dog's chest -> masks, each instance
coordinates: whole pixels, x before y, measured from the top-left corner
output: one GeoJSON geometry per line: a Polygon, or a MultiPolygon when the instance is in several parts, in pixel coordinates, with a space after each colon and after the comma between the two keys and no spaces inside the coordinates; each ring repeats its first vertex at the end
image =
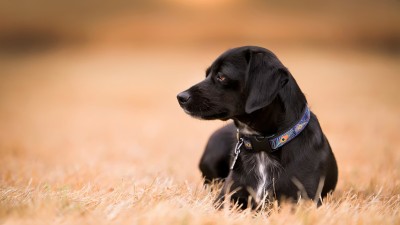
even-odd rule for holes
{"type": "Polygon", "coordinates": [[[280,166],[278,162],[272,158],[265,152],[258,152],[260,153],[243,154],[243,165],[247,173],[245,174],[247,182],[247,188],[250,188],[252,193],[250,193],[257,203],[266,198],[272,197],[272,193],[275,180],[279,174],[279,170],[280,166]]]}
{"type": "MultiPolygon", "coordinates": [[[[256,153],[252,152],[245,152],[241,156],[243,164],[244,170],[243,179],[245,179],[247,188],[250,188],[252,197],[257,201],[255,202],[261,202],[261,200],[272,197],[273,193],[274,183],[275,179],[279,176],[280,171],[282,167],[280,163],[270,155],[265,152],[261,151],[256,153]]],[[[251,135],[259,135],[259,133],[255,131],[245,124],[238,121],[239,129],[242,134],[251,135]]]]}

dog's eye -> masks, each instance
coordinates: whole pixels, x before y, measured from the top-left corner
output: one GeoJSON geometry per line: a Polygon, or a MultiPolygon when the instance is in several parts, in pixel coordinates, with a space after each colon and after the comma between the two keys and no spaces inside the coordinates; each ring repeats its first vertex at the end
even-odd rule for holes
{"type": "Polygon", "coordinates": [[[226,78],[223,74],[219,73],[216,75],[216,79],[221,82],[225,81],[226,79],[226,78]]]}

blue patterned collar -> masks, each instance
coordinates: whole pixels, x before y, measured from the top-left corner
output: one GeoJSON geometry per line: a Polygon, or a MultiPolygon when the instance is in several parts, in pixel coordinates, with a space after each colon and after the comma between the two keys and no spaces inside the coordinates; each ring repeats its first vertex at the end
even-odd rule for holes
{"type": "Polygon", "coordinates": [[[307,104],[304,110],[303,115],[297,123],[289,129],[279,134],[267,137],[259,136],[249,136],[242,134],[238,133],[238,144],[239,144],[249,150],[263,151],[272,152],[276,150],[292,140],[296,137],[302,132],[309,122],[310,118],[310,110],[307,104]]]}

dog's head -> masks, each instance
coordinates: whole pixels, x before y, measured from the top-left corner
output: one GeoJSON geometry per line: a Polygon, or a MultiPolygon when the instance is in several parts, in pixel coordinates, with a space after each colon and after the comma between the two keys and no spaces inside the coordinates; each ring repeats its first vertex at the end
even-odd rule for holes
{"type": "Polygon", "coordinates": [[[289,73],[287,70],[273,53],[266,49],[260,47],[246,46],[228,50],[216,59],[206,71],[206,78],[201,82],[178,94],[177,98],[180,105],[189,115],[203,119],[217,119],[226,120],[239,115],[248,114],[267,106],[276,98],[278,93],[287,82],[289,78],[289,73]]]}

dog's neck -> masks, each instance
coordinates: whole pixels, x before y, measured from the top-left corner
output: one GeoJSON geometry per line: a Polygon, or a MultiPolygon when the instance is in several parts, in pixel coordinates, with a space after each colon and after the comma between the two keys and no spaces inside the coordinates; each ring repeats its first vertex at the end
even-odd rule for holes
{"type": "Polygon", "coordinates": [[[302,114],[307,103],[306,99],[293,77],[287,82],[294,82],[290,85],[289,83],[282,88],[276,98],[269,105],[250,114],[246,114],[235,117],[234,120],[236,125],[242,133],[249,135],[253,135],[270,136],[281,132],[288,128],[301,118],[302,114]]]}

